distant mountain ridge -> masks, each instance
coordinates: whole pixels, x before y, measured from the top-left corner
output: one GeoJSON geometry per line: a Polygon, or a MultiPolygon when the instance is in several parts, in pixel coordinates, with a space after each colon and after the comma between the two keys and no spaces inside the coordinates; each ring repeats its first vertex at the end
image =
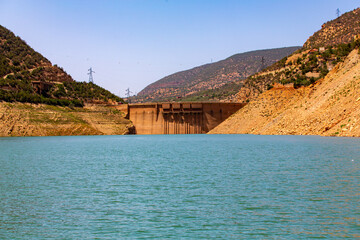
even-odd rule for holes
{"type": "MultiPolygon", "coordinates": [[[[284,84],[291,83],[296,87],[309,85],[322,78],[339,62],[343,61],[350,51],[357,47],[360,37],[360,7],[355,10],[345,13],[338,18],[327,22],[323,24],[321,29],[313,34],[304,44],[301,49],[293,48],[289,53],[284,55],[273,62],[267,61],[265,65],[259,67],[259,62],[261,65],[261,58],[258,53],[248,62],[250,67],[245,67],[240,64],[236,64],[237,60],[232,58],[236,55],[217,63],[204,65],[190,70],[177,73],[164,78],[150,85],[140,92],[135,99],[145,102],[150,101],[168,100],[173,101],[205,101],[209,100],[226,101],[236,101],[243,102],[248,101],[270,88],[275,83],[280,83],[284,84]]],[[[256,51],[249,53],[256,53],[256,51]]]]}
{"type": "Polygon", "coordinates": [[[283,58],[284,57],[289,55],[301,47],[287,47],[274,49],[260,50],[236,54],[226,59],[213,63],[200,66],[189,70],[178,72],[163,78],[151,84],[138,93],[134,100],[139,102],[156,101],[169,101],[182,99],[202,91],[206,90],[219,88],[229,83],[238,82],[283,58]]]}

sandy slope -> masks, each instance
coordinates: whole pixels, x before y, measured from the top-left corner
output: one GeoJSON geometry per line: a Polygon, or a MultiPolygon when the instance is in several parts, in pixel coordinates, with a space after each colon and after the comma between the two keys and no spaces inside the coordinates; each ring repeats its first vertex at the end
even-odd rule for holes
{"type": "Polygon", "coordinates": [[[115,135],[128,133],[132,126],[129,120],[124,119],[123,114],[116,110],[105,107],[95,106],[89,106],[82,108],[71,109],[67,107],[61,107],[55,106],[18,103],[10,103],[0,102],[0,136],[45,136],[68,135],[115,135]]]}
{"type": "Polygon", "coordinates": [[[345,62],[339,64],[323,79],[311,86],[298,89],[282,87],[277,87],[265,92],[258,97],[210,132],[210,134],[248,133],[249,134],[286,134],[309,135],[340,136],[360,136],[360,56],[357,49],[350,53],[345,62]]]}

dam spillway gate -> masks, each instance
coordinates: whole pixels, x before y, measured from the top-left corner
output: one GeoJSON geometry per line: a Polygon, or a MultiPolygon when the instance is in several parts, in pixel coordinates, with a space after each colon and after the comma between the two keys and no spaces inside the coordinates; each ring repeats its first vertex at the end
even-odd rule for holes
{"type": "Polygon", "coordinates": [[[126,113],[128,119],[132,121],[136,130],[136,134],[197,134],[206,133],[214,128],[246,104],[240,103],[208,102],[184,102],[182,103],[176,102],[170,103],[153,103],[135,104],[119,105],[118,109],[126,113]]]}

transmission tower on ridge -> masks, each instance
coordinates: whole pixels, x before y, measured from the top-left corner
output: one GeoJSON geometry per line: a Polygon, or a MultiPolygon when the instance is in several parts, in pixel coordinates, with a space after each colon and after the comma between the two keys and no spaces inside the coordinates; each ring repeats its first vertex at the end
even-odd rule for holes
{"type": "Polygon", "coordinates": [[[89,74],[88,72],[89,78],[89,82],[92,83],[93,83],[93,77],[92,73],[96,73],[92,70],[91,66],[89,70],[88,68],[89,74]]]}
{"type": "Polygon", "coordinates": [[[340,13],[341,13],[339,8],[337,8],[336,13],[337,17],[339,18],[340,17],[340,13]]]}
{"type": "Polygon", "coordinates": [[[261,62],[261,68],[264,69],[265,67],[265,59],[266,58],[262,57],[261,62]]]}
{"type": "Polygon", "coordinates": [[[125,94],[129,103],[131,103],[131,101],[130,96],[132,92],[131,92],[129,88],[126,89],[126,94],[125,94]]]}

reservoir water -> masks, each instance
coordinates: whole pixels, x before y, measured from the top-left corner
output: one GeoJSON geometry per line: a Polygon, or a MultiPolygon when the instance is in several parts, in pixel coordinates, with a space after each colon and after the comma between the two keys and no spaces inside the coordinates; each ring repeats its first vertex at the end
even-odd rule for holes
{"type": "Polygon", "coordinates": [[[360,238],[360,138],[332,138],[309,136],[199,135],[153,135],[149,136],[92,136],[0,138],[0,239],[131,239],[142,238],[165,239],[304,239],[318,238],[349,239],[360,238]]]}

